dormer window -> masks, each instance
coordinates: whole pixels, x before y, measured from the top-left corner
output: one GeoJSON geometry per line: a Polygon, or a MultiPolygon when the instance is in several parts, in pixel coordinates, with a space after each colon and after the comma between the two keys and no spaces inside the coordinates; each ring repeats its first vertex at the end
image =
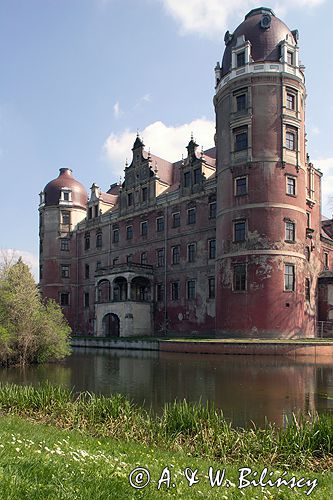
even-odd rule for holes
{"type": "Polygon", "coordinates": [[[64,202],[68,203],[72,201],[72,193],[70,189],[63,188],[61,191],[60,200],[60,202],[64,202]]]}
{"type": "Polygon", "coordinates": [[[243,51],[237,54],[237,67],[241,67],[245,65],[245,51],[243,51]]]}
{"type": "Polygon", "coordinates": [[[292,66],[294,63],[294,56],[293,52],[289,51],[287,51],[287,61],[288,65],[292,66]]]}
{"type": "Polygon", "coordinates": [[[189,171],[184,173],[184,187],[188,187],[190,186],[191,174],[189,171]]]}

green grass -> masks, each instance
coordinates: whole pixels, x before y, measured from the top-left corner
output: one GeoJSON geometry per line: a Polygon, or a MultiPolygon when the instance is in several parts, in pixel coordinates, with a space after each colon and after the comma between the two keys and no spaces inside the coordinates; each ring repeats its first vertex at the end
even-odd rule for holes
{"type": "MultiPolygon", "coordinates": [[[[0,418],[0,498],[4,500],[53,500],[103,500],[156,499],[163,498],[190,499],[205,498],[235,500],[239,499],[252,500],[267,500],[274,499],[285,500],[308,498],[319,500],[327,500],[331,497],[333,489],[333,473],[298,469],[292,470],[288,466],[274,467],[269,466],[269,472],[274,472],[273,481],[285,471],[289,480],[294,474],[298,480],[303,477],[311,481],[317,478],[318,484],[309,497],[305,494],[312,486],[290,489],[285,486],[279,488],[261,487],[251,487],[239,489],[239,467],[251,467],[260,473],[267,464],[261,463],[252,464],[250,458],[245,456],[237,463],[230,464],[229,460],[213,460],[195,457],[191,454],[183,451],[167,451],[155,446],[149,446],[102,437],[96,438],[77,431],[60,429],[42,424],[38,424],[16,416],[0,418]],[[129,483],[130,472],[138,467],[148,468],[150,475],[150,483],[141,490],[134,489],[129,483]],[[211,487],[208,475],[209,467],[213,467],[214,474],[219,470],[225,469],[225,477],[220,487],[211,487]],[[190,487],[184,471],[188,467],[197,472],[196,477],[199,481],[190,487]],[[170,483],[163,481],[158,490],[158,483],[164,469],[165,480],[170,472],[170,483]]],[[[205,419],[207,415],[203,410],[197,417],[205,419]]],[[[185,424],[184,430],[192,428],[193,422],[185,424]]]]}
{"type": "Polygon", "coordinates": [[[253,463],[264,463],[268,466],[279,467],[283,466],[328,469],[333,463],[333,416],[327,415],[293,418],[283,430],[268,424],[265,428],[236,429],[224,419],[223,414],[212,405],[190,404],[185,401],[165,405],[162,415],[156,415],[134,404],[121,395],[107,397],[84,393],[76,395],[65,389],[48,385],[37,387],[6,384],[0,386],[0,413],[4,415],[19,415],[67,429],[76,429],[93,436],[114,438],[129,443],[142,443],[149,447],[153,446],[176,451],[184,450],[193,457],[204,457],[224,463],[239,463],[244,456],[253,463]]]}

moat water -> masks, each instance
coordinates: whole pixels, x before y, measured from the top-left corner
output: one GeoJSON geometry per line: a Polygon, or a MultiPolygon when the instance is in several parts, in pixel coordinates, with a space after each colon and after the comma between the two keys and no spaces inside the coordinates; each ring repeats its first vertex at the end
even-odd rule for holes
{"type": "Polygon", "coordinates": [[[263,426],[266,420],[282,426],[293,413],[326,412],[333,412],[333,360],[325,357],[319,360],[305,358],[301,361],[280,357],[267,356],[200,355],[142,351],[91,349],[76,348],[71,356],[61,363],[34,366],[21,369],[13,367],[0,369],[0,382],[8,382],[37,385],[46,381],[79,391],[86,391],[107,395],[118,393],[125,395],[136,403],[159,412],[165,403],[185,399],[190,402],[209,401],[213,402],[235,426],[248,426],[252,420],[257,426],[263,426]]]}

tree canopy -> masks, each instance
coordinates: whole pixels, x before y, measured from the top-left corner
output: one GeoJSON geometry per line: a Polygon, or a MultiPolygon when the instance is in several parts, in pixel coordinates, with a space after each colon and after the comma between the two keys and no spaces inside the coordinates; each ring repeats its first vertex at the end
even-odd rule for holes
{"type": "Polygon", "coordinates": [[[61,359],[70,353],[69,338],[71,330],[65,318],[59,305],[54,301],[49,299],[45,303],[41,299],[40,294],[28,267],[21,258],[14,264],[3,265],[0,271],[0,363],[5,364],[17,363],[22,364],[47,361],[53,359],[61,359]]]}

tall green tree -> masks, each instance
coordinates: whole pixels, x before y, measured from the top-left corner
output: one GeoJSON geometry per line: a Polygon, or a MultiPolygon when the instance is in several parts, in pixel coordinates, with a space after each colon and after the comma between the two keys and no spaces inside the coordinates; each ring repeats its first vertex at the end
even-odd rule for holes
{"type": "Polygon", "coordinates": [[[70,352],[68,339],[71,330],[62,313],[60,306],[53,301],[42,302],[39,292],[28,267],[20,258],[15,264],[3,266],[0,272],[0,363],[17,363],[24,364],[62,358],[70,352]]]}

